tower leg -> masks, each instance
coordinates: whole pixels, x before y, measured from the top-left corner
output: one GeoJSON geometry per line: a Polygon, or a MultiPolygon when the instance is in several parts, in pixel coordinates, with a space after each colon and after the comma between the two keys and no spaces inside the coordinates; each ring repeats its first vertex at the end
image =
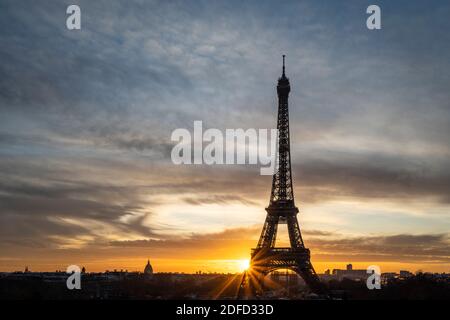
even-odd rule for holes
{"type": "Polygon", "coordinates": [[[312,292],[319,295],[323,295],[327,294],[327,290],[324,284],[322,283],[312,267],[312,265],[309,266],[311,267],[299,267],[295,268],[295,271],[300,275],[312,292]]]}

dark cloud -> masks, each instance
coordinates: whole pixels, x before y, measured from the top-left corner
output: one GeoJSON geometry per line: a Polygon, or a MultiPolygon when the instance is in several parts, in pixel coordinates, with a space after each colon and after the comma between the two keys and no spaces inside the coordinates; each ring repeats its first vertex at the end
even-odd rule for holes
{"type": "Polygon", "coordinates": [[[134,188],[74,181],[48,181],[44,184],[19,181],[8,179],[0,184],[0,219],[2,232],[0,237],[4,243],[10,243],[26,245],[32,244],[52,247],[58,244],[58,240],[52,240],[55,236],[68,239],[75,239],[81,236],[88,236],[101,240],[95,230],[91,229],[86,220],[104,224],[105,228],[112,227],[117,232],[137,234],[144,236],[149,236],[153,234],[149,228],[144,226],[143,222],[151,213],[142,207],[145,203],[139,200],[139,196],[134,188]],[[135,217],[126,222],[121,221],[120,217],[128,216],[135,217]]]}
{"type": "Polygon", "coordinates": [[[318,161],[304,163],[295,167],[295,177],[300,188],[300,197],[307,201],[322,201],[326,199],[365,198],[379,199],[416,200],[420,198],[432,197],[437,201],[448,204],[450,200],[450,174],[445,171],[437,173],[431,172],[425,164],[416,168],[407,168],[405,163],[405,168],[396,168],[397,161],[377,163],[370,157],[360,157],[366,162],[350,162],[344,163],[338,160],[334,161],[318,161]]]}
{"type": "Polygon", "coordinates": [[[325,239],[314,239],[308,240],[308,244],[312,249],[317,259],[333,259],[340,260],[344,257],[344,261],[350,257],[354,260],[365,261],[416,262],[450,263],[450,243],[448,234],[439,234],[417,235],[399,234],[401,235],[375,236],[325,239]]]}
{"type": "Polygon", "coordinates": [[[156,141],[152,139],[146,139],[132,138],[127,140],[123,139],[113,140],[112,143],[119,148],[135,150],[140,151],[144,151],[150,149],[156,149],[162,151],[165,156],[169,155],[173,145],[169,144],[164,144],[160,142],[156,141]]]}
{"type": "Polygon", "coordinates": [[[302,234],[310,236],[325,236],[323,237],[330,236],[336,236],[336,233],[334,232],[319,230],[313,230],[305,229],[307,230],[302,230],[302,234]]]}
{"type": "Polygon", "coordinates": [[[208,195],[210,196],[202,197],[187,197],[183,199],[183,201],[189,204],[197,205],[206,204],[224,204],[232,202],[240,202],[244,204],[251,205],[255,205],[256,203],[254,201],[248,200],[243,197],[231,195],[208,195]]]}

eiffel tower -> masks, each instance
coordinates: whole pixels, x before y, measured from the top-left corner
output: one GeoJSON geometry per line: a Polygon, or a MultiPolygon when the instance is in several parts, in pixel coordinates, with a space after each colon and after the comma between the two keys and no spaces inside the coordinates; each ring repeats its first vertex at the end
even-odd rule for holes
{"type": "Polygon", "coordinates": [[[238,295],[242,297],[242,291],[249,286],[253,286],[255,293],[262,290],[264,277],[269,273],[277,269],[288,269],[297,273],[301,276],[312,292],[319,294],[324,294],[325,290],[316,273],[310,261],[310,251],[305,247],[297,218],[299,210],[295,205],[292,181],[290,147],[288,98],[290,87],[289,79],[285,76],[285,55],[283,55],[283,62],[282,75],[278,80],[277,90],[279,102],[278,107],[278,117],[277,121],[278,137],[277,170],[273,176],[272,187],[269,206],[266,208],[267,214],[266,218],[257,247],[251,250],[251,268],[244,274],[238,295]],[[287,224],[290,243],[290,247],[275,247],[278,224],[287,224]],[[252,281],[257,283],[252,285],[252,281]]]}

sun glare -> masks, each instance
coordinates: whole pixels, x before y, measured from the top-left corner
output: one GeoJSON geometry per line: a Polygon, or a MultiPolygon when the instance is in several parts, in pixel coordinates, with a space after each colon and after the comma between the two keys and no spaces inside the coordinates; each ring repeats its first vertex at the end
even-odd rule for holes
{"type": "Polygon", "coordinates": [[[250,261],[248,259],[244,259],[242,260],[238,260],[238,266],[240,271],[244,271],[248,269],[249,269],[250,265],[250,261]]]}

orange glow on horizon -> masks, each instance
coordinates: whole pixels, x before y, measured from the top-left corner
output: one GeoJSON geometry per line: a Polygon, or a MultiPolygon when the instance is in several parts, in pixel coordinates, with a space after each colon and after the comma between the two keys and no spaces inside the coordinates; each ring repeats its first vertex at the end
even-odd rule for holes
{"type": "MultiPolygon", "coordinates": [[[[249,259],[237,258],[239,259],[178,259],[152,258],[150,255],[149,259],[155,272],[195,273],[200,271],[203,273],[241,273],[249,269],[250,265],[249,259]]],[[[407,270],[414,273],[420,270],[424,272],[449,272],[448,267],[434,264],[370,261],[365,262],[349,260],[347,261],[318,261],[313,259],[312,262],[317,273],[324,273],[328,268],[331,272],[334,269],[345,269],[347,264],[351,263],[354,269],[365,269],[370,265],[376,265],[380,266],[382,272],[398,272],[401,270],[407,270]]],[[[147,256],[141,257],[106,259],[102,261],[75,261],[75,264],[82,266],[86,267],[87,272],[103,272],[107,270],[111,271],[115,269],[131,272],[142,272],[147,261],[147,256]]],[[[14,264],[8,265],[3,261],[0,265],[1,271],[23,271],[26,265],[32,271],[38,272],[59,270],[64,271],[68,265],[74,264],[68,260],[63,262],[59,261],[44,261],[37,259],[32,260],[14,261],[14,264]]]]}

